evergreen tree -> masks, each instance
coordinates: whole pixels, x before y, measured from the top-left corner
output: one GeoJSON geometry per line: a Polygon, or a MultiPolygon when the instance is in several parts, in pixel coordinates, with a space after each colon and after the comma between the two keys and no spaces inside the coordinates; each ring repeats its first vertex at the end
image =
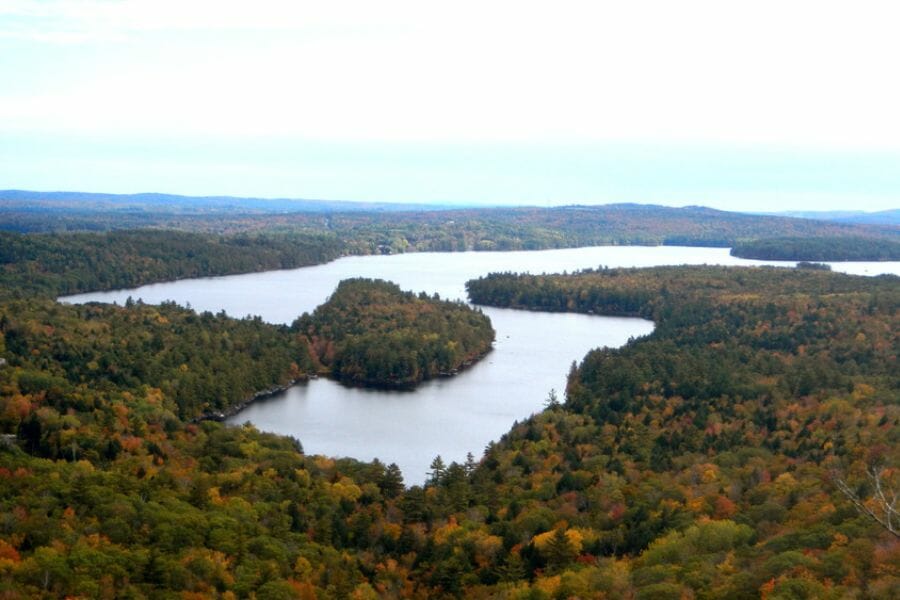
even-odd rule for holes
{"type": "Polygon", "coordinates": [[[563,527],[558,527],[546,545],[541,552],[544,556],[546,560],[548,571],[555,573],[562,571],[567,565],[574,561],[577,556],[577,551],[568,537],[563,527]]]}
{"type": "Polygon", "coordinates": [[[446,472],[446,466],[440,455],[437,455],[430,465],[429,480],[429,484],[434,486],[439,485],[442,481],[446,472]]]}
{"type": "Polygon", "coordinates": [[[390,463],[384,470],[378,484],[385,497],[390,498],[394,498],[401,494],[404,488],[402,472],[396,463],[390,463]]]}
{"type": "Polygon", "coordinates": [[[465,472],[467,476],[470,476],[475,470],[477,466],[477,463],[472,452],[468,452],[466,456],[466,461],[464,465],[465,472]]]}

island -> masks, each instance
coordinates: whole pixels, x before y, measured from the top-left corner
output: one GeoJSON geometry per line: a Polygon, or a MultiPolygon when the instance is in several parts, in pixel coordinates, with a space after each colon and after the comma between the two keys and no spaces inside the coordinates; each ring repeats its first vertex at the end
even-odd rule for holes
{"type": "Polygon", "coordinates": [[[382,280],[356,278],[342,281],[327,302],[320,306],[311,314],[305,314],[292,323],[292,330],[307,341],[312,357],[318,361],[319,370],[342,382],[356,385],[391,388],[408,388],[435,377],[451,375],[470,365],[490,351],[495,334],[488,317],[479,310],[460,302],[443,300],[437,295],[417,294],[403,291],[394,283],[382,280]]]}

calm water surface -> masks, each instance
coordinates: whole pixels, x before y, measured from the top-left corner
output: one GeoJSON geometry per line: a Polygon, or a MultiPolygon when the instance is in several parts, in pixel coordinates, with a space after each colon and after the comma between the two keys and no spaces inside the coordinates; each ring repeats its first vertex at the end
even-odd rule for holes
{"type": "MultiPolygon", "coordinates": [[[[327,379],[315,380],[254,404],[229,420],[233,423],[252,422],[261,429],[298,437],[308,453],[398,463],[408,484],[421,483],[434,456],[440,454],[445,461],[463,461],[468,451],[479,457],[484,447],[507,431],[513,422],[541,409],[552,388],[562,394],[569,365],[597,346],[622,346],[629,338],[650,334],[653,325],[646,320],[485,308],[498,335],[494,351],[472,368],[452,378],[430,381],[411,392],[385,391],[348,388],[327,379]]],[[[189,280],[150,285],[134,289],[77,295],[64,298],[69,302],[123,302],[130,296],[151,304],[169,300],[203,311],[224,311],[233,316],[258,315],[271,323],[288,323],[324,302],[340,280],[350,277],[374,277],[392,280],[405,289],[439,294],[445,298],[465,300],[464,282],[494,271],[562,272],[602,266],[621,267],[673,264],[774,265],[790,266],[795,263],[752,261],[730,257],[727,249],[705,248],[620,246],[508,253],[425,253],[390,256],[348,257],[327,264],[291,270],[189,280]]],[[[900,262],[886,263],[832,263],[835,271],[871,275],[886,272],[900,274],[900,262]]]]}

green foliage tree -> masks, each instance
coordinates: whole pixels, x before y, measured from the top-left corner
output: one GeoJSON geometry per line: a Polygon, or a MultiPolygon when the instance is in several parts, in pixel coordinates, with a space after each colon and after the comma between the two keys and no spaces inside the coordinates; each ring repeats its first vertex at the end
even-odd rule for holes
{"type": "Polygon", "coordinates": [[[572,544],[565,532],[564,528],[558,527],[554,532],[551,538],[541,551],[545,558],[549,573],[557,573],[565,569],[570,563],[574,561],[577,555],[577,550],[572,544]]]}
{"type": "Polygon", "coordinates": [[[396,284],[380,280],[350,279],[341,282],[327,302],[316,309],[312,315],[305,314],[293,323],[292,330],[304,338],[315,351],[324,371],[347,383],[385,387],[411,387],[426,379],[452,374],[476,361],[490,350],[495,334],[488,318],[479,311],[459,302],[451,302],[401,291],[396,284]]]}

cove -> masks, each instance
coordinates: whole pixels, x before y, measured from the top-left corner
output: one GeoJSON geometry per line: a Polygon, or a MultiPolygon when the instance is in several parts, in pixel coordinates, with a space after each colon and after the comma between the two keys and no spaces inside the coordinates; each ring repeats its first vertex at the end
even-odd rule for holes
{"type": "MultiPolygon", "coordinates": [[[[654,325],[646,320],[559,313],[543,313],[485,308],[498,334],[495,349],[485,359],[455,377],[430,381],[410,392],[348,388],[327,379],[314,380],[255,403],[228,420],[235,425],[249,421],[261,429],[299,438],[307,453],[398,463],[408,484],[423,483],[431,460],[439,453],[446,463],[464,461],[468,451],[480,458],[484,446],[503,435],[515,420],[520,420],[541,409],[552,388],[562,396],[570,363],[581,360],[590,349],[602,346],[618,347],[632,338],[650,334],[654,325]]],[[[464,281],[496,271],[561,272],[601,266],[620,267],[679,264],[778,265],[790,266],[794,264],[736,259],[720,248],[646,247],[619,246],[504,253],[425,253],[384,256],[346,257],[324,265],[289,270],[161,283],[134,289],[69,296],[60,300],[68,302],[123,302],[130,296],[151,304],[169,300],[203,311],[224,311],[233,316],[257,315],[272,323],[287,323],[324,302],[340,280],[352,277],[372,277],[392,280],[406,290],[438,293],[444,298],[465,300],[464,281]]],[[[834,263],[834,269],[861,274],[900,273],[900,263],[834,263]]]]}

